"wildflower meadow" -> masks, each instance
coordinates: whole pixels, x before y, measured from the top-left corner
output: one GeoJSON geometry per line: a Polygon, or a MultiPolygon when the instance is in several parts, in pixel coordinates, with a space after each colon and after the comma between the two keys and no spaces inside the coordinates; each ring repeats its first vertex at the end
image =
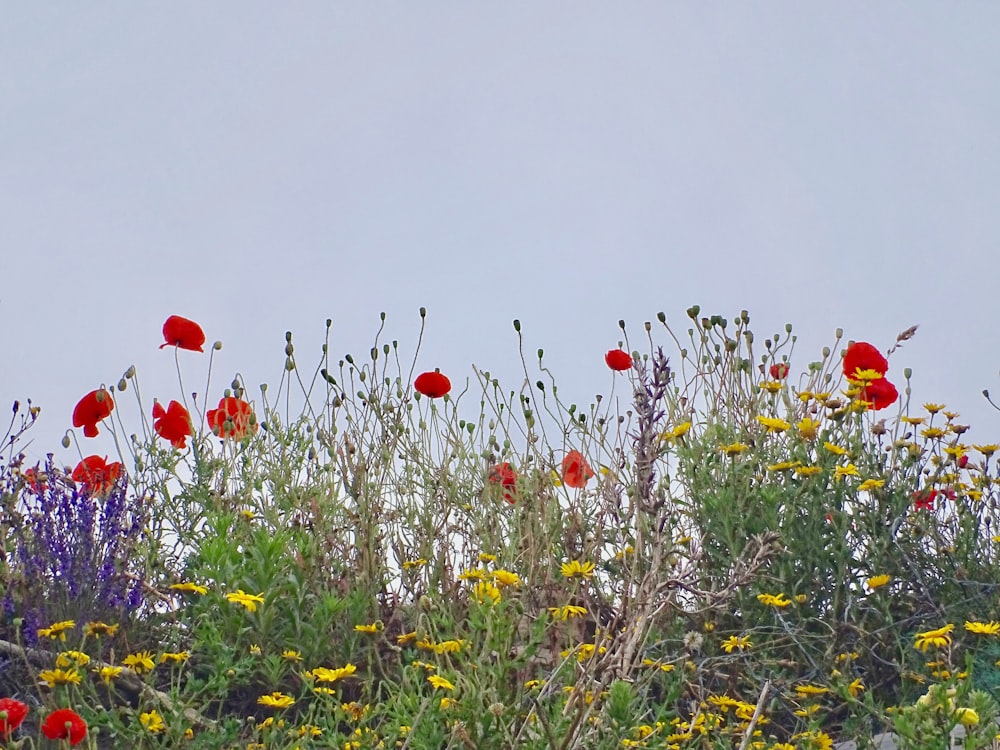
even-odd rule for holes
{"type": "Polygon", "coordinates": [[[18,449],[40,411],[15,402],[0,454],[0,748],[507,749],[825,750],[850,739],[862,748],[887,731],[906,750],[991,747],[997,733],[1000,644],[999,446],[967,425],[933,394],[912,394],[904,354],[915,327],[888,342],[845,339],[841,331],[819,352],[799,352],[791,326],[766,338],[752,334],[749,314],[704,316],[693,306],[678,326],[662,314],[586,355],[608,367],[591,404],[564,399],[542,351],[527,352],[516,320],[509,354],[521,363],[523,379],[503,384],[488,371],[442,372],[420,354],[425,314],[414,346],[386,338],[385,319],[364,356],[333,355],[329,320],[323,349],[305,365],[287,333],[281,382],[258,387],[218,374],[221,342],[209,344],[201,324],[173,314],[149,339],[178,378],[172,392],[146,393],[133,366],[117,382],[83,383],[61,447],[33,466],[18,449]],[[115,446],[113,454],[91,448],[98,436],[115,446]]]}

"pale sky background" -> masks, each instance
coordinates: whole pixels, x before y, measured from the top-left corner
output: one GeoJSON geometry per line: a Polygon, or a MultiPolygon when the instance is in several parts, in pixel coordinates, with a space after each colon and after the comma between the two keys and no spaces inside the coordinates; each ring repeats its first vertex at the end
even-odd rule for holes
{"type": "MultiPolygon", "coordinates": [[[[147,402],[179,397],[171,350],[158,350],[163,320],[175,312],[201,322],[210,342],[221,338],[212,406],[236,370],[252,385],[281,377],[285,330],[294,331],[300,361],[312,371],[328,316],[334,320],[333,354],[366,355],[384,309],[390,335],[409,353],[416,342],[420,305],[429,309],[420,369],[442,368],[459,387],[477,365],[519,386],[514,317],[522,319],[529,353],[542,346],[566,400],[586,403],[613,382],[602,355],[618,341],[620,317],[636,332],[661,309],[685,331],[689,304],[730,317],[747,308],[759,338],[792,322],[801,337],[792,371],[803,368],[841,325],[847,336],[888,348],[899,331],[919,322],[920,332],[892,361],[891,379],[910,365],[917,401],[944,401],[974,426],[967,442],[1000,442],[1000,417],[979,395],[984,387],[1000,393],[996,257],[1000,240],[1000,3],[846,2],[825,5],[797,2],[515,3],[0,3],[0,408],[29,397],[44,409],[27,454],[77,460],[58,445],[79,397],[136,364],[147,402]]],[[[189,387],[200,389],[206,360],[181,352],[189,387]]],[[[85,452],[112,452],[104,432],[85,452]]]]}

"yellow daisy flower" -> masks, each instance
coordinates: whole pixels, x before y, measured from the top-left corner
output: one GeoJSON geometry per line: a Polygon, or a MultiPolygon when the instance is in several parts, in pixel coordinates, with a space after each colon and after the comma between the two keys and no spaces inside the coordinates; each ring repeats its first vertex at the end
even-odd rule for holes
{"type": "Polygon", "coordinates": [[[294,705],[295,700],[292,696],[276,691],[268,695],[261,696],[257,701],[258,704],[268,707],[275,708],[286,708],[294,705]]]}
{"type": "Polygon", "coordinates": [[[561,572],[564,577],[569,578],[590,578],[594,575],[595,566],[593,562],[581,562],[576,560],[561,564],[561,572]]]}
{"type": "Polygon", "coordinates": [[[778,608],[783,608],[792,604],[791,600],[787,599],[783,593],[775,595],[764,593],[757,595],[757,599],[766,606],[772,606],[778,608]]]}
{"type": "Polygon", "coordinates": [[[988,622],[966,621],[964,626],[965,630],[975,634],[988,635],[996,635],[1000,634],[1000,623],[993,621],[988,622]]]}
{"type": "Polygon", "coordinates": [[[435,689],[450,690],[454,690],[455,686],[448,680],[438,675],[429,675],[426,679],[435,689]]]}
{"type": "Polygon", "coordinates": [[[768,434],[784,432],[790,428],[791,424],[783,419],[767,417],[758,415],[755,418],[761,425],[765,427],[768,434]]]}
{"type": "Polygon", "coordinates": [[[950,633],[954,630],[954,624],[948,624],[937,629],[915,634],[915,648],[925,652],[930,648],[940,648],[949,646],[951,643],[950,633]]]}
{"type": "Polygon", "coordinates": [[[250,612],[255,612],[258,604],[264,604],[264,599],[262,595],[254,595],[245,593],[242,589],[238,589],[236,593],[227,593],[225,596],[228,601],[242,605],[250,612]]]}
{"type": "Polygon", "coordinates": [[[148,712],[139,714],[140,723],[146,730],[152,733],[160,733],[166,730],[165,722],[155,709],[148,712]]]}
{"type": "Polygon", "coordinates": [[[885,574],[882,574],[874,576],[867,579],[866,583],[871,590],[874,590],[889,583],[892,580],[890,575],[885,574]]]}
{"type": "Polygon", "coordinates": [[[41,671],[37,677],[50,688],[60,685],[69,684],[81,684],[81,675],[77,670],[73,669],[67,670],[59,669],[41,671]]]}

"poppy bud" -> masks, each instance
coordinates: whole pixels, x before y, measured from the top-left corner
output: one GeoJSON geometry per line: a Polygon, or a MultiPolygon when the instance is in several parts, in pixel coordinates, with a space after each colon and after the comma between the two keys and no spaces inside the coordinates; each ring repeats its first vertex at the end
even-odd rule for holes
{"type": "Polygon", "coordinates": [[[700,313],[700,306],[695,305],[687,309],[687,313],[689,317],[693,320],[697,319],[697,318],[700,313]]]}
{"type": "Polygon", "coordinates": [[[217,341],[213,343],[213,348],[216,352],[217,351],[221,350],[223,345],[221,341],[217,341]]]}
{"type": "Polygon", "coordinates": [[[521,330],[521,324],[519,320],[518,319],[514,319],[513,324],[513,326],[516,332],[520,332],[521,330]]]}
{"type": "Polygon", "coordinates": [[[291,356],[294,352],[294,348],[292,344],[288,343],[285,348],[285,352],[287,356],[291,356]]]}
{"type": "Polygon", "coordinates": [[[793,329],[793,327],[791,323],[786,323],[785,328],[786,333],[791,333],[793,329]]]}
{"type": "Polygon", "coordinates": [[[661,324],[666,324],[666,317],[665,313],[661,311],[657,313],[657,318],[661,324]]]}
{"type": "Polygon", "coordinates": [[[62,439],[61,443],[63,447],[67,449],[70,447],[71,442],[68,432],[62,439]]]}
{"type": "Polygon", "coordinates": [[[537,356],[540,361],[542,360],[544,352],[542,348],[537,349],[537,356]]]}
{"type": "Polygon", "coordinates": [[[749,323],[749,314],[747,310],[743,309],[740,313],[740,320],[744,323],[749,323]]]}
{"type": "Polygon", "coordinates": [[[286,342],[291,342],[292,338],[292,332],[290,331],[286,331],[285,336],[286,342]]]}
{"type": "Polygon", "coordinates": [[[903,372],[905,380],[906,379],[910,379],[912,375],[912,369],[908,367],[904,368],[903,372]]]}
{"type": "Polygon", "coordinates": [[[835,331],[835,337],[840,340],[843,336],[843,329],[838,327],[835,331]]]}
{"type": "Polygon", "coordinates": [[[370,353],[370,357],[373,362],[376,362],[377,360],[378,355],[378,351],[377,347],[372,347],[370,353]]]}
{"type": "Polygon", "coordinates": [[[285,367],[286,371],[293,371],[295,368],[294,360],[290,357],[286,359],[285,367]]]}
{"type": "Polygon", "coordinates": [[[822,351],[823,357],[825,358],[830,356],[831,351],[829,347],[824,347],[822,351]]]}
{"type": "Polygon", "coordinates": [[[132,379],[135,375],[135,366],[133,365],[126,370],[124,377],[127,379],[132,379]]]}
{"type": "Polygon", "coordinates": [[[644,322],[644,327],[647,333],[651,332],[651,322],[649,321],[644,322]]]}
{"type": "Polygon", "coordinates": [[[619,319],[618,324],[621,330],[624,332],[626,328],[626,325],[624,320],[620,320],[619,319]]]}
{"type": "Polygon", "coordinates": [[[426,308],[422,306],[419,310],[419,313],[421,318],[425,318],[426,316],[426,308]]]}
{"type": "Polygon", "coordinates": [[[260,385],[261,394],[265,394],[266,392],[268,387],[267,383],[264,383],[260,385]]]}

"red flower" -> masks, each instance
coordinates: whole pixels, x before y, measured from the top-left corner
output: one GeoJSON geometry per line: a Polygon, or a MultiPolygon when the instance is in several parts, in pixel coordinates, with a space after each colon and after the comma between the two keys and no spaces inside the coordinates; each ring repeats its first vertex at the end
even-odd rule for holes
{"type": "Polygon", "coordinates": [[[98,390],[92,391],[83,397],[74,408],[72,422],[74,427],[83,427],[85,437],[95,437],[99,434],[97,423],[110,416],[115,404],[109,392],[102,388],[98,390]]]}
{"type": "Polygon", "coordinates": [[[50,739],[67,739],[70,745],[74,746],[83,740],[86,734],[87,728],[86,722],[72,709],[62,708],[54,711],[46,718],[41,728],[46,737],[50,739]]]}
{"type": "Polygon", "coordinates": [[[18,727],[23,721],[29,710],[28,706],[24,703],[15,699],[5,697],[0,699],[0,738],[5,740],[9,738],[10,733],[18,727]]]}
{"type": "Polygon", "coordinates": [[[105,497],[109,494],[123,474],[124,465],[120,462],[107,463],[106,459],[96,455],[92,455],[83,459],[76,467],[72,474],[72,479],[81,484],[84,492],[99,497],[105,497]]]}
{"type": "Polygon", "coordinates": [[[187,437],[193,435],[193,428],[189,414],[182,404],[176,401],[171,401],[166,411],[159,402],[154,403],[152,415],[154,419],[154,431],[161,437],[171,442],[174,448],[185,449],[187,437]]]}
{"type": "Polygon", "coordinates": [[[207,412],[207,421],[214,434],[222,438],[233,438],[237,440],[242,440],[251,432],[256,433],[258,425],[255,421],[251,422],[253,415],[252,407],[247,402],[235,397],[225,397],[220,400],[218,408],[207,412]]]}
{"type": "Polygon", "coordinates": [[[884,376],[888,369],[888,361],[874,346],[866,342],[856,342],[849,344],[843,362],[844,375],[849,379],[853,378],[858,370],[873,370],[884,376]]]}
{"type": "Polygon", "coordinates": [[[967,454],[961,454],[956,461],[958,468],[962,469],[966,468],[969,460],[967,454]]]}
{"type": "Polygon", "coordinates": [[[28,468],[23,471],[23,476],[29,487],[36,493],[44,492],[47,487],[47,482],[44,473],[37,468],[28,468]]]}
{"type": "Polygon", "coordinates": [[[173,345],[183,349],[194,351],[203,352],[203,348],[206,338],[202,328],[195,322],[177,315],[171,315],[165,322],[162,330],[165,341],[160,348],[173,345]]]}
{"type": "Polygon", "coordinates": [[[447,394],[451,388],[450,380],[443,374],[437,371],[421,373],[414,381],[414,388],[420,393],[430,398],[438,398],[447,394]]]}
{"type": "Polygon", "coordinates": [[[773,380],[778,380],[785,379],[789,373],[790,369],[788,363],[776,363],[771,365],[769,369],[770,375],[773,380]]]}
{"type": "Polygon", "coordinates": [[[862,400],[869,403],[871,408],[877,411],[885,408],[896,402],[898,398],[898,392],[895,386],[883,377],[869,382],[864,386],[859,397],[862,400]]]}
{"type": "Polygon", "coordinates": [[[517,473],[506,461],[494,467],[491,471],[489,477],[489,482],[493,484],[498,484],[502,487],[504,499],[511,504],[516,503],[516,487],[517,473]]]}
{"type": "Polygon", "coordinates": [[[574,488],[583,488],[586,484],[589,478],[593,477],[594,473],[582,454],[576,450],[570,450],[562,462],[562,480],[565,485],[574,488]]]}
{"type": "Polygon", "coordinates": [[[913,493],[914,503],[914,510],[919,510],[923,509],[930,510],[934,510],[934,502],[938,492],[932,489],[931,490],[921,491],[917,491],[913,493]]]}
{"type": "Polygon", "coordinates": [[[608,351],[605,356],[606,363],[610,369],[617,371],[625,371],[633,368],[633,360],[630,354],[620,349],[614,349],[608,351]]]}

